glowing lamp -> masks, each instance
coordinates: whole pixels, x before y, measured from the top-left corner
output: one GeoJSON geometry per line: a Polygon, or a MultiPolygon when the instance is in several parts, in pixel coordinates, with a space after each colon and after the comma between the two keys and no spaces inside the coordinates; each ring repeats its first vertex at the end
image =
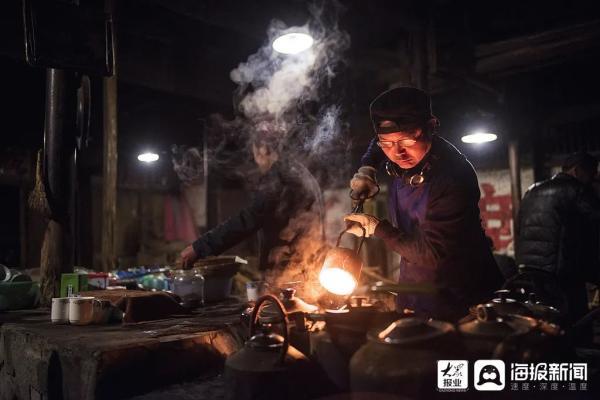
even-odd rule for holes
{"type": "Polygon", "coordinates": [[[155,153],[150,152],[146,152],[138,155],[137,158],[139,161],[147,163],[151,163],[156,161],[159,159],[159,155],[155,153]]]}
{"type": "Polygon", "coordinates": [[[308,34],[304,33],[288,33],[280,36],[275,39],[272,44],[273,49],[278,52],[284,54],[297,54],[304,51],[308,49],[313,45],[314,41],[312,37],[308,34]]]}
{"type": "Polygon", "coordinates": [[[497,139],[497,135],[492,133],[484,132],[474,132],[474,133],[466,135],[461,138],[461,141],[465,143],[474,144],[484,143],[494,141],[497,139]]]}

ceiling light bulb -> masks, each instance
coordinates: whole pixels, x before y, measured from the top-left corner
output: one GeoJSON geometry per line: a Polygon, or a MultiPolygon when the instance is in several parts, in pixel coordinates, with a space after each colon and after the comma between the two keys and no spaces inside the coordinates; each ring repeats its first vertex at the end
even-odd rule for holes
{"type": "Polygon", "coordinates": [[[138,155],[137,158],[139,161],[147,163],[151,163],[156,161],[159,159],[159,155],[155,153],[150,152],[146,152],[138,155]]]}
{"type": "Polygon", "coordinates": [[[492,133],[482,132],[474,132],[476,133],[469,134],[462,137],[461,140],[462,142],[472,144],[484,143],[493,141],[497,140],[497,135],[492,133]]]}
{"type": "Polygon", "coordinates": [[[304,51],[308,49],[312,46],[314,42],[313,38],[309,35],[305,33],[288,33],[278,37],[273,41],[272,46],[274,50],[280,53],[287,54],[297,54],[304,51]]]}

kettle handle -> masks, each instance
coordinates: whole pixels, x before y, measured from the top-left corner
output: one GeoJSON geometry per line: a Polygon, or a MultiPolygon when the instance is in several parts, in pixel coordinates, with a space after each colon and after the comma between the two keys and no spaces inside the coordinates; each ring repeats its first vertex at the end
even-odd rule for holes
{"type": "Polygon", "coordinates": [[[269,301],[273,303],[276,307],[280,313],[282,317],[283,331],[283,336],[284,340],[283,345],[280,352],[280,357],[279,362],[283,363],[289,347],[287,314],[286,313],[283,305],[279,299],[275,295],[268,294],[259,298],[256,303],[253,309],[250,324],[250,329],[249,333],[251,337],[255,335],[256,327],[258,320],[259,313],[260,309],[264,303],[269,301]]]}
{"type": "Polygon", "coordinates": [[[366,229],[360,224],[356,222],[351,221],[347,221],[346,225],[346,229],[345,229],[340,233],[336,242],[336,247],[340,246],[341,239],[344,233],[345,233],[354,225],[358,225],[362,231],[362,236],[361,236],[359,245],[357,250],[357,254],[359,254],[366,237],[366,229]]]}

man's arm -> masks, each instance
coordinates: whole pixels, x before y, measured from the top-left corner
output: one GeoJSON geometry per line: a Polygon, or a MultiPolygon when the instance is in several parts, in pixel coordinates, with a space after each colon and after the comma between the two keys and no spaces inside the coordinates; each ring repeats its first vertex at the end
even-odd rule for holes
{"type": "Polygon", "coordinates": [[[387,246],[404,257],[409,261],[425,266],[436,268],[440,261],[464,245],[460,242],[464,237],[469,219],[475,211],[472,207],[477,207],[477,193],[460,183],[452,185],[448,184],[432,198],[429,203],[427,213],[424,221],[410,232],[393,227],[389,222],[385,220],[378,224],[373,235],[384,240],[387,246]]]}
{"type": "Polygon", "coordinates": [[[268,210],[273,208],[272,199],[264,193],[259,193],[249,205],[244,208],[236,215],[228,219],[203,235],[192,244],[193,250],[199,258],[220,254],[257,231],[264,225],[268,210]]]}
{"type": "Polygon", "coordinates": [[[369,166],[378,169],[380,165],[386,157],[382,150],[377,144],[377,136],[371,140],[366,151],[361,158],[361,166],[369,166]]]}

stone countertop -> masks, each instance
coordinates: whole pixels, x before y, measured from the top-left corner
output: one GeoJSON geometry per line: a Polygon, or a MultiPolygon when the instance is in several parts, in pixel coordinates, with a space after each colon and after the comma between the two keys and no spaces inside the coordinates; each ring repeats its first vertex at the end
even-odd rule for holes
{"type": "Polygon", "coordinates": [[[0,400],[16,398],[49,398],[61,396],[65,399],[122,398],[152,390],[166,385],[185,381],[204,374],[221,372],[226,357],[242,345],[245,332],[240,323],[240,314],[246,304],[232,300],[226,302],[200,308],[192,314],[160,320],[131,324],[114,324],[81,326],[55,325],[50,322],[48,310],[17,311],[0,314],[0,400]]]}

